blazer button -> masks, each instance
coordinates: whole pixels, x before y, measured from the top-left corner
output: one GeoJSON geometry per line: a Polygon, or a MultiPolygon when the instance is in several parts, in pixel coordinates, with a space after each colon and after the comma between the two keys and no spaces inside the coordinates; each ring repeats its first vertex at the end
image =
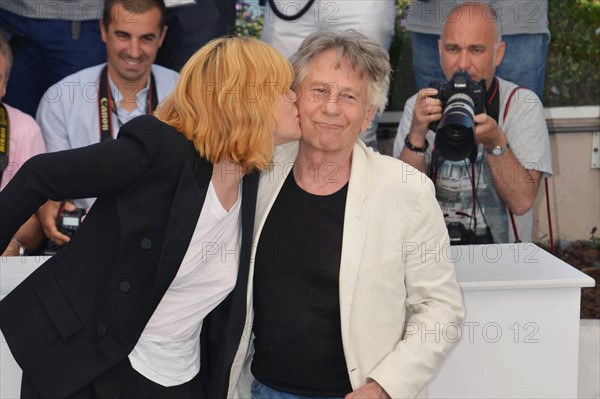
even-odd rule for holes
{"type": "Polygon", "coordinates": [[[130,291],[131,287],[130,283],[127,281],[122,281],[119,286],[120,291],[124,293],[126,293],[130,291]]]}
{"type": "Polygon", "coordinates": [[[152,245],[152,243],[150,239],[144,238],[141,242],[141,247],[146,250],[150,249],[152,245]]]}
{"type": "Polygon", "coordinates": [[[101,324],[97,326],[97,332],[99,336],[105,336],[107,333],[107,327],[105,325],[101,324]]]}

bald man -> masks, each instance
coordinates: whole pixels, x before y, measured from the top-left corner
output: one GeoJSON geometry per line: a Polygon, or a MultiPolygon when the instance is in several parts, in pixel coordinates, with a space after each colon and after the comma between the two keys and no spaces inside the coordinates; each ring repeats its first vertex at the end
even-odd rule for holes
{"type": "Polygon", "coordinates": [[[473,163],[468,159],[453,161],[445,159],[433,145],[435,133],[429,129],[430,123],[441,120],[445,105],[436,97],[438,90],[431,88],[422,89],[407,101],[394,144],[394,156],[429,174],[436,186],[436,197],[441,205],[453,244],[498,243],[510,242],[518,236],[521,241],[531,241],[531,208],[537,193],[540,179],[552,173],[549,139],[541,102],[534,92],[494,76],[505,53],[505,44],[502,40],[498,20],[493,8],[482,2],[469,2],[458,6],[449,13],[438,44],[442,70],[449,81],[458,72],[466,72],[473,81],[481,83],[485,91],[485,111],[474,116],[477,156],[473,163]],[[525,215],[529,223],[522,224],[520,230],[510,227],[510,211],[515,215],[525,215]]]}

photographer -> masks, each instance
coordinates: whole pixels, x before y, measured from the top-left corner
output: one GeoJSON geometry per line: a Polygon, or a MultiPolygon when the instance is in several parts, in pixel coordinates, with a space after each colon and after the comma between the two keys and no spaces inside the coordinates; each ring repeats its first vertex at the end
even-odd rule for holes
{"type": "MultiPolygon", "coordinates": [[[[147,114],[152,114],[158,104],[172,91],[178,78],[177,72],[154,64],[158,51],[162,44],[168,28],[165,23],[166,11],[164,0],[105,0],[103,17],[100,23],[100,32],[105,45],[107,62],[87,68],[66,77],[48,89],[39,104],[36,119],[41,128],[48,152],[54,152],[83,147],[116,138],[122,125],[136,117],[147,114]]],[[[46,237],[59,247],[70,241],[70,235],[63,232],[59,223],[60,212],[84,212],[93,204],[94,198],[79,198],[62,204],[54,201],[49,201],[39,209],[38,215],[46,237]]],[[[55,249],[53,244],[48,250],[51,254],[55,249]]],[[[89,175],[90,180],[100,176],[89,175]]]]}
{"type": "MultiPolygon", "coordinates": [[[[458,72],[466,72],[474,82],[481,82],[485,89],[484,112],[473,116],[476,151],[473,156],[458,160],[440,154],[434,143],[436,135],[430,128],[430,123],[440,121],[447,110],[436,88],[424,88],[407,101],[394,144],[394,155],[432,177],[436,186],[436,196],[444,213],[447,225],[460,228],[462,235],[455,243],[470,243],[509,242],[509,210],[517,216],[530,211],[538,190],[539,182],[544,173],[552,174],[549,140],[541,102],[534,93],[495,76],[496,69],[502,60],[506,45],[501,41],[500,28],[493,8],[481,3],[466,3],[451,10],[439,41],[440,62],[445,75],[450,80],[458,72]]],[[[518,232],[523,241],[531,241],[531,226],[518,232]]],[[[452,87],[452,81],[445,85],[452,87]]]]}

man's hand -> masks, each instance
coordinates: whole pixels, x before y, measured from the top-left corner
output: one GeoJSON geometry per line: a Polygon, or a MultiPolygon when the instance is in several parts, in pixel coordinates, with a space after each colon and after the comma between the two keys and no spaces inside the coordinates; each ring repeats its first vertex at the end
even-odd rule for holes
{"type": "MultiPolygon", "coordinates": [[[[56,222],[61,203],[48,200],[46,204],[39,208],[38,212],[38,216],[43,228],[45,236],[50,240],[53,240],[58,246],[62,246],[70,241],[70,237],[62,233],[58,230],[56,222]]],[[[64,205],[64,209],[67,211],[73,211],[77,209],[74,204],[67,201],[64,205]]]]}
{"type": "Polygon", "coordinates": [[[344,399],[391,399],[385,390],[375,381],[371,381],[366,384],[360,387],[354,391],[346,395],[344,399]]]}
{"type": "Polygon", "coordinates": [[[476,124],[475,133],[477,144],[482,143],[485,149],[489,149],[495,146],[505,146],[507,141],[505,136],[494,119],[490,116],[484,113],[474,116],[474,120],[476,124]]]}
{"type": "Polygon", "coordinates": [[[4,252],[1,256],[18,256],[19,254],[20,247],[18,243],[14,241],[11,240],[4,252]]]}
{"type": "Polygon", "coordinates": [[[432,88],[425,88],[418,92],[415,104],[410,132],[411,143],[416,146],[421,147],[424,145],[426,135],[429,129],[429,123],[440,120],[442,116],[442,104],[440,100],[431,96],[437,95],[437,90],[432,88]]]}

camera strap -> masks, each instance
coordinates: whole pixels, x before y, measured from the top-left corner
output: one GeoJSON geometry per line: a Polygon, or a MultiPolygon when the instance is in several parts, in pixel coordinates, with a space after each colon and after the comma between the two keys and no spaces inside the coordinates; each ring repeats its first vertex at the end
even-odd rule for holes
{"type": "Polygon", "coordinates": [[[10,133],[10,125],[7,111],[5,106],[0,101],[0,174],[4,172],[8,165],[9,160],[8,155],[9,155],[10,133]]]}
{"type": "MultiPolygon", "coordinates": [[[[301,18],[310,8],[313,4],[315,0],[309,0],[303,8],[299,10],[296,14],[288,15],[281,12],[277,7],[277,5],[274,0],[268,0],[270,6],[276,16],[281,19],[287,21],[292,21],[301,18]]],[[[297,5],[297,3],[294,4],[297,5]]]]}
{"type": "MultiPolygon", "coordinates": [[[[100,74],[100,80],[98,100],[99,123],[100,137],[101,142],[112,139],[114,138],[112,120],[113,111],[117,115],[117,109],[110,89],[108,73],[108,69],[106,65],[100,74]]],[[[151,72],[150,77],[150,89],[147,98],[147,114],[151,115],[157,106],[158,101],[156,85],[154,76],[151,72]]]]}
{"type": "Polygon", "coordinates": [[[499,98],[499,84],[498,80],[495,76],[489,90],[486,90],[486,101],[484,102],[485,106],[486,113],[494,119],[499,124],[500,103],[499,98]]]}
{"type": "MultiPolygon", "coordinates": [[[[548,179],[546,176],[544,179],[544,183],[546,199],[546,203],[549,233],[550,245],[551,249],[551,253],[555,253],[553,234],[552,222],[550,202],[549,191],[548,179]]],[[[507,101],[503,115],[503,123],[504,123],[508,114],[509,108],[514,96],[519,89],[525,89],[521,86],[516,86],[512,91],[507,101]]],[[[515,242],[522,242],[519,238],[518,231],[513,213],[509,210],[508,210],[515,240],[515,242]]]]}

